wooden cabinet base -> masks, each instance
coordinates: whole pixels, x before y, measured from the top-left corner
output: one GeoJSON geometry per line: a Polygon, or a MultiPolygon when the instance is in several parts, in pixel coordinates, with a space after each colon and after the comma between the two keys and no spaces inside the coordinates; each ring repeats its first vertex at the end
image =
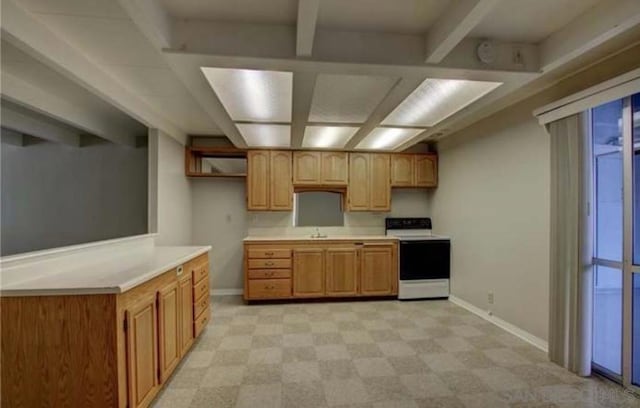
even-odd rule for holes
{"type": "MultiPolygon", "coordinates": [[[[177,270],[173,269],[122,294],[7,297],[0,298],[1,338],[1,406],[20,408],[49,406],[106,408],[121,407],[135,408],[148,406],[179,361],[209,320],[209,304],[204,305],[199,317],[194,323],[193,314],[198,306],[190,296],[193,292],[193,278],[178,277],[177,270]],[[186,335],[182,328],[186,323],[194,328],[186,335]]],[[[198,266],[206,265],[207,274],[197,269],[197,279],[208,281],[208,257],[204,255],[197,258],[198,266]]],[[[183,266],[189,274],[193,274],[191,260],[183,266]]]]}

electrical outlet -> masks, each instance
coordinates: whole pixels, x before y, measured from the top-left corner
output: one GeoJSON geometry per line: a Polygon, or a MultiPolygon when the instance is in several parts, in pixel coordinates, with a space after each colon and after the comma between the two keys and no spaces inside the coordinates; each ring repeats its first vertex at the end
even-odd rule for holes
{"type": "Polygon", "coordinates": [[[492,292],[488,292],[487,300],[489,304],[494,304],[494,293],[492,292]]]}

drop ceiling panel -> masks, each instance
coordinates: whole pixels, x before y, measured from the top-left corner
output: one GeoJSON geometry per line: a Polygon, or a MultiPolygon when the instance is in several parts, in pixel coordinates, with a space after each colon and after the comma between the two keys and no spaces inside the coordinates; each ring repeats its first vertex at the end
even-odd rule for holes
{"type": "Polygon", "coordinates": [[[278,122],[291,122],[292,108],[292,84],[293,74],[289,72],[218,68],[202,67],[202,71],[214,91],[224,106],[231,118],[235,121],[278,122]]]}
{"type": "Polygon", "coordinates": [[[382,100],[396,82],[398,78],[378,76],[321,74],[316,81],[309,118],[309,122],[334,123],[364,123],[376,107],[382,100]]]}
{"type": "Polygon", "coordinates": [[[431,127],[490,92],[502,83],[492,82],[461,80],[433,79],[428,78],[421,84],[382,121],[382,125],[393,126],[418,126],[431,127]]]}
{"type": "Polygon", "coordinates": [[[125,11],[121,8],[118,1],[92,0],[21,0],[20,4],[30,11],[36,13],[67,14],[75,15],[94,16],[117,18],[128,18],[125,11]]]}
{"type": "Polygon", "coordinates": [[[377,127],[356,146],[357,149],[388,150],[391,150],[395,148],[424,131],[424,129],[402,128],[393,128],[377,127]]]}
{"type": "Polygon", "coordinates": [[[519,0],[510,0],[497,5],[470,33],[469,37],[489,38],[503,41],[536,43],[543,40],[554,32],[562,28],[571,21],[597,4],[600,0],[565,0],[543,1],[519,0]]]}
{"type": "Polygon", "coordinates": [[[451,2],[450,0],[346,0],[322,0],[319,10],[318,21],[318,27],[350,31],[366,31],[387,32],[409,34],[424,34],[451,2]]]}
{"type": "Polygon", "coordinates": [[[286,125],[258,124],[236,124],[237,128],[247,143],[249,147],[290,147],[290,132],[291,134],[290,126],[286,125]]]}
{"type": "Polygon", "coordinates": [[[296,24],[298,0],[232,0],[161,0],[167,11],[172,15],[179,18],[193,18],[218,21],[252,23],[285,24],[296,24]]]}
{"type": "Polygon", "coordinates": [[[356,127],[321,126],[306,126],[304,136],[302,147],[307,148],[343,148],[353,135],[360,129],[356,127]]]}

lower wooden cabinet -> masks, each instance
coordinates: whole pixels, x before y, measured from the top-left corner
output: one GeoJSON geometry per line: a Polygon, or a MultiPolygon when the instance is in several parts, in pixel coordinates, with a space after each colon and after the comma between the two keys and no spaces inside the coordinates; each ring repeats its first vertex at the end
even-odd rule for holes
{"type": "Polygon", "coordinates": [[[354,248],[328,248],[325,253],[326,296],[356,296],[358,293],[358,279],[360,268],[358,261],[358,249],[354,248]]]}
{"type": "Polygon", "coordinates": [[[397,294],[398,281],[397,240],[366,242],[340,240],[319,242],[311,240],[287,240],[268,243],[245,241],[245,290],[244,295],[246,300],[258,300],[300,298],[378,296],[391,296],[397,294]],[[273,265],[281,266],[276,269],[273,265]]]}
{"type": "Polygon", "coordinates": [[[0,310],[2,322],[1,375],[0,405],[10,407],[38,407],[47,406],[113,408],[142,408],[148,406],[211,317],[207,291],[205,299],[193,299],[194,284],[208,280],[208,257],[205,253],[186,263],[181,274],[179,268],[170,270],[121,294],[2,297],[0,310]]]}
{"type": "Polygon", "coordinates": [[[129,407],[140,407],[147,406],[153,398],[159,384],[158,373],[158,343],[156,298],[152,293],[141,300],[126,311],[126,321],[127,367],[129,407]]]}

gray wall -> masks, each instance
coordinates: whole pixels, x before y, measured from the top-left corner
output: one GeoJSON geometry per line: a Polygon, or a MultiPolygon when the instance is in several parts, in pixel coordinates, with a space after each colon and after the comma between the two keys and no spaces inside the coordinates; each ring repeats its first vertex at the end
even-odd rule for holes
{"type": "Polygon", "coordinates": [[[343,199],[340,193],[312,191],[312,192],[295,193],[296,226],[343,226],[344,222],[344,218],[342,204],[343,199]]]}
{"type": "Polygon", "coordinates": [[[98,143],[78,148],[46,142],[19,146],[2,143],[1,148],[1,254],[6,255],[146,233],[147,229],[147,148],[124,147],[108,143],[98,143]]]}

